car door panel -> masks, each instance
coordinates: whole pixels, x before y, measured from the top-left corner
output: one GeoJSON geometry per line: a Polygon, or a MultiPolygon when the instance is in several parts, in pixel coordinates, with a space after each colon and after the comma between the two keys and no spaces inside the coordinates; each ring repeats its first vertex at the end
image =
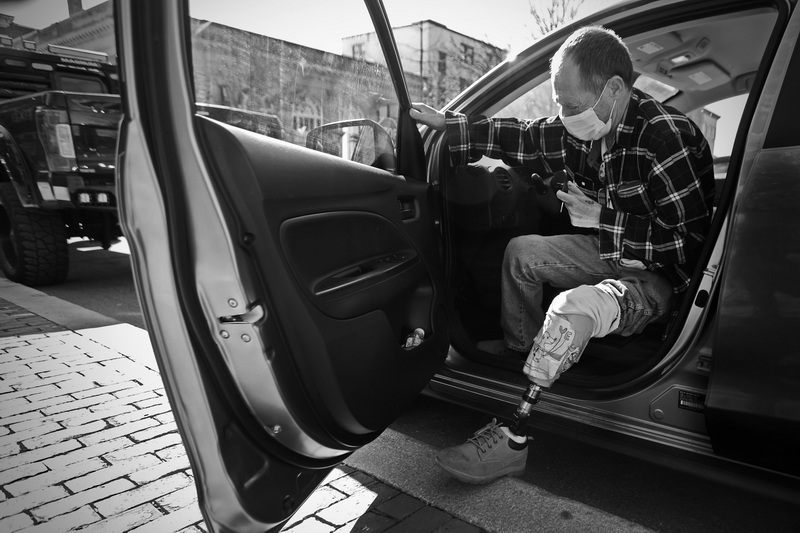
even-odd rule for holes
{"type": "Polygon", "coordinates": [[[433,278],[438,251],[432,239],[436,236],[430,210],[421,207],[413,219],[402,220],[400,197],[420,206],[426,205],[427,184],[403,179],[388,172],[300,148],[204,119],[198,119],[211,158],[219,170],[216,182],[221,186],[235,179],[236,188],[224,192],[241,227],[238,232],[254,235],[248,246],[260,272],[269,271],[274,280],[279,266],[291,285],[263,280],[274,314],[285,327],[286,345],[295,363],[293,386],[316,391],[311,407],[318,419],[337,427],[327,430],[352,446],[362,442],[362,437],[383,428],[394,419],[427,383],[426,367],[433,372],[440,362],[446,343],[443,308],[437,309],[433,278]],[[428,332],[428,340],[411,351],[403,348],[403,340],[418,327],[428,332]]]}

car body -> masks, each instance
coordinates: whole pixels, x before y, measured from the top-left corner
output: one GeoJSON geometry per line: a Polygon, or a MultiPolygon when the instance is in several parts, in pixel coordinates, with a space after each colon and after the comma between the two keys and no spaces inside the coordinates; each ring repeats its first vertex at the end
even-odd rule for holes
{"type": "MultiPolygon", "coordinates": [[[[498,360],[475,349],[476,342],[499,334],[499,268],[505,243],[516,234],[573,231],[525,170],[487,159],[459,169],[450,167],[444,135],[417,127],[408,114],[412,100],[387,12],[379,0],[364,2],[385,56],[385,66],[337,57],[193,19],[182,2],[145,3],[118,0],[115,9],[125,105],[119,152],[121,216],[130,245],[140,298],[167,391],[194,470],[205,518],[211,530],[277,530],[336,463],[377,437],[421,392],[509,417],[527,385],[519,361],[498,360]],[[233,47],[244,41],[254,43],[246,56],[259,59],[237,71],[294,96],[311,74],[341,65],[326,85],[307,83],[303,102],[316,90],[329,102],[336,95],[353,114],[365,109],[376,116],[335,116],[324,122],[302,111],[281,120],[287,133],[283,142],[203,117],[194,104],[206,87],[211,54],[222,41],[233,47]],[[397,122],[393,161],[350,160],[345,140],[319,151],[304,138],[325,125],[355,118],[378,138],[376,123],[385,111],[397,122]],[[349,89],[366,86],[374,99],[350,98],[349,89]],[[353,72],[362,85],[336,85],[353,72]],[[417,327],[426,332],[421,343],[413,340],[417,327]],[[257,57],[255,45],[271,51],[257,57]]],[[[632,337],[593,339],[580,361],[542,395],[530,424],[789,498],[797,498],[800,475],[800,355],[792,334],[800,316],[800,220],[794,205],[800,191],[800,129],[796,125],[800,87],[800,14],[794,1],[624,1],[583,20],[613,28],[631,47],[639,81],[660,92],[667,103],[688,112],[736,96],[742,101],[730,154],[720,155],[715,218],[691,286],[672,321],[632,337]]],[[[453,99],[446,108],[470,114],[502,115],[547,85],[549,59],[573,26],[554,31],[491,71],[453,99]]]]}
{"type": "Polygon", "coordinates": [[[7,278],[31,286],[62,282],[67,277],[69,260],[67,238],[87,237],[101,242],[105,248],[122,235],[116,216],[115,160],[120,108],[116,68],[109,63],[107,54],[49,44],[46,52],[36,51],[35,43],[25,41],[33,50],[13,48],[14,40],[4,36],[0,52],[4,72],[0,86],[0,159],[4,163],[0,175],[0,267],[7,278]]]}

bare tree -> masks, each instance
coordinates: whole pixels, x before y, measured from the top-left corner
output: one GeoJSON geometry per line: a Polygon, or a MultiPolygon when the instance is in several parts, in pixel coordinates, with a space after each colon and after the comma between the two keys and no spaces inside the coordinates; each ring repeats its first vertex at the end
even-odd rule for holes
{"type": "MultiPolygon", "coordinates": [[[[437,50],[428,54],[428,64],[425,70],[428,74],[424,80],[423,100],[438,106],[444,105],[468,85],[505,59],[509,51],[493,47],[476,47],[473,55],[466,57],[460,44],[453,42],[442,46],[437,50]]],[[[551,31],[575,19],[578,11],[585,0],[528,0],[530,12],[534,21],[532,36],[537,40],[551,31]]],[[[550,113],[555,108],[551,101],[549,83],[546,87],[540,87],[538,91],[532,91],[516,110],[523,116],[537,116],[550,113]]]]}
{"type": "Polygon", "coordinates": [[[555,29],[575,19],[579,9],[585,0],[529,0],[529,4],[530,12],[534,19],[535,27],[532,35],[536,40],[555,29]]]}
{"type": "MultiPolygon", "coordinates": [[[[535,25],[532,35],[537,40],[550,32],[574,20],[584,0],[529,0],[529,6],[535,25]]],[[[536,87],[498,113],[498,115],[531,118],[554,115],[559,111],[552,99],[552,93],[550,80],[536,87]]]]}

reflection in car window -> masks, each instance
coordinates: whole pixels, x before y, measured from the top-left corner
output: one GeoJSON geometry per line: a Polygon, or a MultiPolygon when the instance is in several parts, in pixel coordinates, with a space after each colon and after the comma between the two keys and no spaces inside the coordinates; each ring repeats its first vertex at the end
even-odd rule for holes
{"type": "MultiPolygon", "coordinates": [[[[309,133],[330,124],[358,120],[368,121],[369,127],[327,128],[325,151],[347,159],[360,155],[360,162],[375,164],[375,128],[380,130],[380,139],[394,138],[398,113],[398,100],[388,71],[382,61],[382,55],[366,8],[361,0],[315,3],[312,9],[298,5],[288,9],[285,2],[234,0],[222,3],[205,0],[192,0],[190,6],[192,21],[192,48],[195,88],[198,113],[300,146],[317,149],[322,145],[314,140],[309,141],[309,133]],[[355,47],[354,36],[371,36],[359,45],[355,47]],[[367,135],[357,155],[358,134],[367,135]],[[370,161],[365,148],[367,142],[373,146],[370,161]],[[335,131],[338,136],[332,145],[329,139],[335,131]]],[[[394,142],[384,143],[391,153],[394,142]]],[[[420,81],[411,79],[407,83],[420,85],[420,81]]]]}
{"type": "Polygon", "coordinates": [[[63,75],[58,75],[58,87],[65,91],[72,92],[96,93],[98,94],[107,93],[106,87],[104,85],[99,79],[95,78],[63,75]]]}

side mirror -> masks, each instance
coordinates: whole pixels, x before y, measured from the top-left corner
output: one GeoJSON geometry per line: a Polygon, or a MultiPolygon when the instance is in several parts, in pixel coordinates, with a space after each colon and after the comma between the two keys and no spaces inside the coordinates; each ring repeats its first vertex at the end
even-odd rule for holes
{"type": "Polygon", "coordinates": [[[309,131],[306,138],[306,147],[342,158],[389,171],[394,171],[396,164],[394,141],[389,132],[376,122],[369,119],[355,119],[325,124],[309,131]]]}

